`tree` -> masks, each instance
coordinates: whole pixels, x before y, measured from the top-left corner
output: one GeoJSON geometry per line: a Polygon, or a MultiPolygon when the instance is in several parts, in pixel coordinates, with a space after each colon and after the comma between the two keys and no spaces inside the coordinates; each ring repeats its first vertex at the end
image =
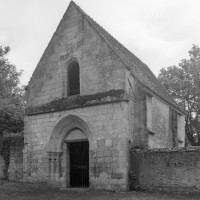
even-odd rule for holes
{"type": "Polygon", "coordinates": [[[187,114],[186,119],[186,133],[189,139],[193,145],[200,145],[200,47],[194,44],[189,53],[189,59],[185,59],[181,60],[178,66],[171,66],[167,68],[162,68],[158,77],[159,80],[168,91],[171,95],[181,107],[185,110],[187,114]],[[198,138],[198,142],[195,142],[195,138],[198,138]]]}
{"type": "Polygon", "coordinates": [[[21,77],[22,71],[17,71],[15,66],[9,63],[8,59],[6,57],[10,50],[9,46],[4,48],[0,46],[0,137],[5,133],[14,133],[21,132],[23,129],[23,119],[24,109],[23,92],[23,88],[19,86],[20,81],[19,79],[20,75],[21,77]]]}
{"type": "Polygon", "coordinates": [[[22,71],[17,71],[15,66],[9,63],[8,59],[6,57],[11,49],[8,47],[2,48],[0,45],[0,154],[4,159],[4,169],[3,173],[4,177],[2,178],[7,179],[8,177],[8,169],[10,161],[10,154],[11,138],[5,137],[1,137],[5,135],[3,134],[10,133],[15,133],[22,132],[23,130],[24,123],[23,122],[24,108],[23,93],[23,88],[19,86],[20,81],[19,80],[20,75],[21,77],[22,71]]]}

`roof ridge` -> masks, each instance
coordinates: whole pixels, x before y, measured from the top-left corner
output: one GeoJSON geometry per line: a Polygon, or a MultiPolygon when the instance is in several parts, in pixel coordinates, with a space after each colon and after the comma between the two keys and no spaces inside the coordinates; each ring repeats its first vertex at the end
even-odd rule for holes
{"type": "Polygon", "coordinates": [[[144,63],[128,49],[115,38],[106,30],[101,26],[93,19],[88,15],[73,1],[69,3],[73,3],[78,10],[83,14],[92,26],[101,36],[105,41],[113,50],[131,72],[131,73],[139,82],[147,87],[152,91],[158,95],[158,96],[177,108],[177,109],[185,114],[184,110],[178,105],[174,99],[170,96],[168,92],[153,73],[148,66],[144,63]],[[147,77],[144,77],[141,71],[138,67],[137,64],[141,66],[140,67],[147,77]],[[158,92],[160,90],[165,94],[163,95],[158,92]],[[153,82],[157,82],[154,85],[153,82]],[[130,66],[134,66],[134,68],[132,67],[130,66]],[[148,84],[144,83],[148,82],[148,84]]]}

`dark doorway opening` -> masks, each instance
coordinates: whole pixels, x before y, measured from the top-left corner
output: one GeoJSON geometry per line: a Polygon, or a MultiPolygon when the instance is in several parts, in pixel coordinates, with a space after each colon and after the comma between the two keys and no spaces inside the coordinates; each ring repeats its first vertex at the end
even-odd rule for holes
{"type": "Polygon", "coordinates": [[[79,142],[71,142],[69,143],[70,157],[70,187],[89,187],[89,142],[87,141],[83,141],[79,142]]]}

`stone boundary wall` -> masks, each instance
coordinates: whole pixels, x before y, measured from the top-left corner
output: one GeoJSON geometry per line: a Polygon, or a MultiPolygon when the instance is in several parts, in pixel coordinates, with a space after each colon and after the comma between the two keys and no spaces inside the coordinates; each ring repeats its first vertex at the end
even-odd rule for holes
{"type": "Polygon", "coordinates": [[[0,155],[0,178],[1,180],[4,176],[4,163],[5,165],[3,157],[0,155]]]}
{"type": "Polygon", "coordinates": [[[19,181],[23,179],[23,155],[24,139],[23,135],[19,135],[13,136],[15,135],[11,135],[4,137],[1,142],[1,149],[3,146],[2,153],[0,156],[0,179],[4,179],[6,178],[5,174],[5,170],[7,171],[7,178],[9,180],[15,181],[19,181]],[[7,163],[9,164],[6,170],[6,164],[5,159],[8,159],[9,162],[7,163]]]}
{"type": "Polygon", "coordinates": [[[163,191],[173,193],[200,193],[200,147],[193,147],[189,148],[183,148],[163,149],[141,150],[137,150],[131,149],[130,154],[130,164],[129,178],[130,190],[138,189],[153,190],[163,191]]]}

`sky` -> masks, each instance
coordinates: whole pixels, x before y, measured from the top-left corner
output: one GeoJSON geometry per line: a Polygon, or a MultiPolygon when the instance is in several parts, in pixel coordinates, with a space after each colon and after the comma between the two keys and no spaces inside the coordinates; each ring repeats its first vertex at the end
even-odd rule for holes
{"type": "MultiPolygon", "coordinates": [[[[74,0],[85,12],[104,28],[121,43],[126,47],[149,67],[157,77],[161,68],[176,65],[183,59],[188,57],[188,52],[192,47],[193,43],[200,46],[200,0],[74,0]]],[[[21,84],[27,85],[30,78],[59,23],[67,8],[70,2],[69,0],[0,0],[0,46],[11,46],[11,51],[8,57],[9,61],[16,66],[18,70],[23,70],[23,74],[21,78],[21,84]]]]}

